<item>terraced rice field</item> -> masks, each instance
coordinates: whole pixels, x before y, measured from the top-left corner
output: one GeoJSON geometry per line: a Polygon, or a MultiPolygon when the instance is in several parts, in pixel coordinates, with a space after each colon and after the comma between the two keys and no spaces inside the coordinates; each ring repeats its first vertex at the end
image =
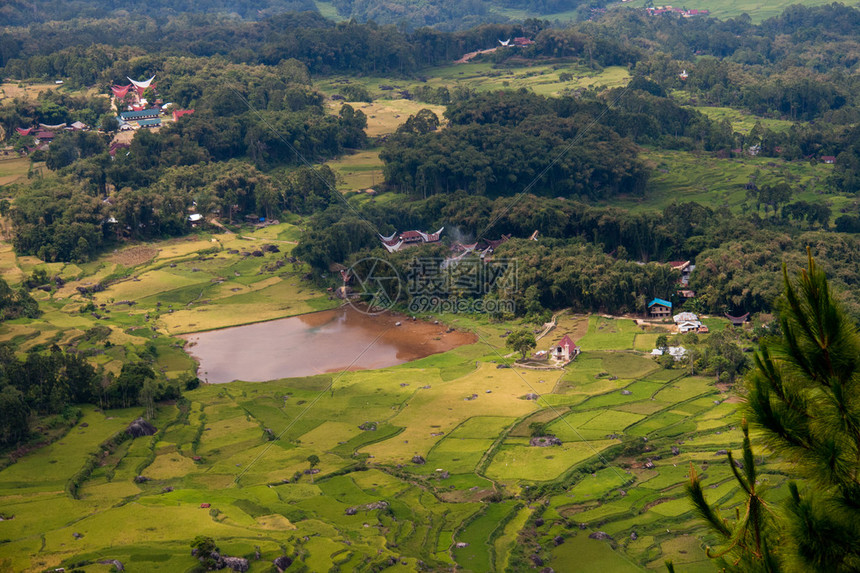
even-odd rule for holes
{"type": "MultiPolygon", "coordinates": [[[[390,570],[417,570],[419,561],[432,568],[477,571],[529,568],[535,555],[558,571],[631,571],[659,567],[667,557],[691,571],[709,570],[701,530],[681,487],[692,463],[704,473],[709,497],[729,505],[737,501],[725,457],[715,452],[741,442],[730,391],[705,377],[689,377],[683,369],[664,370],[648,356],[653,337],[628,319],[566,315],[540,345],[545,348],[567,333],[583,347],[583,353],[563,370],[501,369],[505,324],[493,324],[477,316],[439,316],[454,327],[477,332],[479,342],[392,368],[269,381],[206,385],[185,393],[185,401],[161,405],[154,421],[157,435],[124,442],[104,456],[102,443],[142,413],[139,409],[100,411],[88,406],[81,423],[59,440],[0,471],[0,507],[7,518],[0,525],[0,564],[9,569],[30,571],[108,559],[122,560],[128,570],[175,571],[193,567],[188,544],[198,533],[213,536],[226,554],[251,557],[251,571],[269,571],[271,560],[284,553],[297,560],[292,570],[365,569],[396,562],[390,570]],[[92,453],[100,462],[73,498],[65,486],[92,453]],[[529,445],[536,424],[562,444],[545,447],[529,445]],[[612,542],[588,539],[595,530],[610,534],[612,542]],[[310,455],[320,458],[311,474],[310,455]]],[[[111,345],[93,359],[114,372],[148,342],[155,344],[158,367],[174,378],[194,368],[173,333],[286,315],[334,303],[300,279],[301,269],[289,265],[267,272],[272,262],[289,254],[291,243],[277,242],[280,252],[258,257],[241,255],[260,245],[297,236],[297,228],[287,223],[252,233],[209,235],[136,247],[84,265],[53,265],[70,283],[44,296],[45,315],[39,319],[11,321],[0,327],[0,336],[26,347],[75,343],[79,349],[101,348],[84,334],[95,324],[109,326],[111,345]],[[120,278],[93,297],[102,319],[78,311],[84,301],[75,287],[120,278]]],[[[42,263],[14,256],[3,254],[4,275],[13,280],[42,263]]],[[[784,478],[766,464],[762,479],[779,488],[784,478]]],[[[104,571],[107,566],[90,564],[85,571],[104,571]]]]}

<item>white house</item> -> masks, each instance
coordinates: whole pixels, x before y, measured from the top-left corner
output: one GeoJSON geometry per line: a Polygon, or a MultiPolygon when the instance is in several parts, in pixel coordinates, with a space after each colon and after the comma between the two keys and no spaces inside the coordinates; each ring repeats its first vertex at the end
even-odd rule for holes
{"type": "Polygon", "coordinates": [[[692,332],[690,331],[696,332],[701,328],[702,324],[697,320],[693,321],[685,321],[678,323],[678,331],[681,333],[692,332]]]}
{"type": "Polygon", "coordinates": [[[573,342],[568,335],[565,335],[557,344],[552,347],[551,351],[551,355],[556,361],[567,362],[574,358],[580,351],[579,347],[573,342]]]}
{"type": "Polygon", "coordinates": [[[681,312],[673,316],[673,319],[676,324],[683,322],[694,321],[698,321],[698,317],[695,313],[689,312],[681,312]]]}
{"type": "Polygon", "coordinates": [[[662,356],[663,354],[667,353],[673,357],[675,361],[679,361],[683,359],[687,352],[685,348],[680,346],[675,347],[669,347],[666,353],[660,348],[656,348],[651,351],[651,356],[662,356]]]}
{"type": "Polygon", "coordinates": [[[671,356],[676,360],[674,361],[679,361],[685,357],[687,352],[685,348],[680,346],[675,347],[669,347],[668,351],[671,356]]]}

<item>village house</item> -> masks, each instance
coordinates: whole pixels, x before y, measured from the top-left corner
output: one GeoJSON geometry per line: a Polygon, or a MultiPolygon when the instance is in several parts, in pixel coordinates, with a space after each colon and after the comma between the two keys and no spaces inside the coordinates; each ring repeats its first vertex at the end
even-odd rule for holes
{"type": "Polygon", "coordinates": [[[551,357],[557,361],[566,363],[576,357],[580,352],[579,348],[568,335],[564,335],[559,342],[552,347],[551,352],[551,357]]]}
{"type": "Polygon", "coordinates": [[[469,253],[474,251],[479,252],[483,256],[487,254],[492,254],[496,248],[507,241],[511,238],[511,234],[502,235],[500,239],[496,240],[483,239],[471,244],[466,244],[459,242],[454,242],[451,247],[451,251],[457,253],[469,253]]]}
{"type": "Polygon", "coordinates": [[[648,304],[648,312],[652,318],[665,318],[670,316],[672,312],[672,302],[659,298],[655,298],[650,302],[648,304]]]}
{"type": "Polygon", "coordinates": [[[823,163],[828,164],[835,164],[836,160],[836,156],[822,156],[821,159],[823,163]]]}
{"type": "Polygon", "coordinates": [[[665,354],[671,355],[676,362],[682,360],[686,356],[687,352],[685,348],[681,346],[673,347],[669,346],[665,351],[660,348],[656,348],[651,351],[651,356],[655,357],[664,355],[665,354]]]}
{"type": "Polygon", "coordinates": [[[739,327],[743,325],[748,319],[750,313],[745,313],[745,314],[738,316],[732,316],[725,312],[725,317],[731,322],[733,326],[739,327]]]}
{"type": "Polygon", "coordinates": [[[691,312],[682,312],[673,316],[673,319],[677,326],[679,332],[684,333],[689,332],[706,333],[709,331],[707,326],[706,326],[701,322],[696,314],[691,312]]]}
{"type": "Polygon", "coordinates": [[[673,316],[673,321],[677,324],[684,322],[688,322],[692,321],[694,322],[698,322],[698,317],[695,313],[684,311],[686,312],[681,312],[673,316]]]}
{"type": "Polygon", "coordinates": [[[379,237],[384,247],[390,252],[396,252],[403,248],[410,246],[427,243],[434,243],[439,241],[441,234],[444,230],[444,226],[432,234],[419,231],[406,231],[399,234],[395,232],[388,237],[384,237],[380,233],[379,237]]]}
{"type": "Polygon", "coordinates": [[[691,264],[691,261],[687,260],[688,261],[669,261],[669,266],[681,273],[680,283],[684,286],[688,285],[691,274],[695,268],[695,265],[691,264]]]}
{"type": "Polygon", "coordinates": [[[677,14],[685,18],[690,18],[700,16],[705,16],[709,15],[709,10],[705,9],[691,9],[677,8],[670,5],[664,5],[666,6],[649,7],[645,8],[647,13],[652,16],[669,13],[673,14],[677,14]]]}
{"type": "Polygon", "coordinates": [[[156,87],[152,84],[156,76],[152,76],[151,78],[145,81],[136,81],[126,77],[131,83],[124,86],[115,85],[110,88],[114,96],[119,100],[125,100],[127,95],[131,92],[133,101],[133,103],[141,103],[144,92],[151,87],[156,87]]]}
{"type": "Polygon", "coordinates": [[[119,114],[120,119],[126,122],[160,118],[161,110],[157,108],[152,108],[148,109],[144,109],[137,111],[126,111],[119,114]]]}

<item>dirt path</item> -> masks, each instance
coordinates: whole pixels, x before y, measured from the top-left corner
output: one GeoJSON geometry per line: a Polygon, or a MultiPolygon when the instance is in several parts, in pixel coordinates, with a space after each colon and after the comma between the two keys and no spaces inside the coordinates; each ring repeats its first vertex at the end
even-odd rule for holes
{"type": "Polygon", "coordinates": [[[551,330],[557,326],[557,320],[560,315],[567,311],[567,309],[563,309],[557,312],[552,316],[551,321],[545,324],[545,328],[541,333],[536,336],[536,341],[541,339],[548,334],[551,330]]]}
{"type": "MultiPolygon", "coordinates": [[[[555,313],[552,317],[550,322],[544,324],[544,330],[535,337],[535,340],[538,341],[544,337],[552,331],[557,325],[557,320],[559,316],[567,311],[569,309],[563,309],[555,313]]],[[[517,355],[517,353],[515,352],[504,356],[504,358],[509,358],[517,355]]]]}
{"type": "Polygon", "coordinates": [[[462,57],[454,62],[458,64],[462,63],[466,63],[477,56],[481,54],[491,53],[497,51],[498,47],[493,48],[489,49],[475,51],[464,54],[462,57]]]}
{"type": "Polygon", "coordinates": [[[209,220],[209,223],[219,228],[226,234],[234,235],[236,233],[234,233],[221,224],[217,219],[213,218],[209,220]]]}

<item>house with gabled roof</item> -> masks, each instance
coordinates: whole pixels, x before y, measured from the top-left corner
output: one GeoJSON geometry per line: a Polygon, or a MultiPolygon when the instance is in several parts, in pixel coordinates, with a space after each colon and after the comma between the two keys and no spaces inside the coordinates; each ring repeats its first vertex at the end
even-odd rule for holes
{"type": "Polygon", "coordinates": [[[659,298],[655,298],[647,305],[650,316],[657,318],[662,318],[669,317],[672,312],[672,302],[659,298]]]}
{"type": "Polygon", "coordinates": [[[695,321],[683,321],[677,324],[678,330],[680,333],[693,332],[698,332],[702,324],[697,320],[695,321]]]}
{"type": "Polygon", "coordinates": [[[560,341],[552,347],[551,352],[552,359],[562,362],[568,362],[581,352],[579,348],[568,335],[564,335],[560,341]]]}
{"type": "Polygon", "coordinates": [[[148,109],[143,109],[135,111],[126,111],[119,114],[120,119],[124,121],[135,121],[158,118],[161,114],[161,110],[157,108],[152,108],[148,109]]]}
{"type": "Polygon", "coordinates": [[[401,233],[394,233],[387,237],[378,235],[384,247],[390,252],[394,252],[398,251],[402,248],[418,244],[439,242],[441,234],[445,228],[443,227],[434,233],[426,233],[414,230],[401,233]]]}
{"type": "Polygon", "coordinates": [[[694,313],[686,311],[685,312],[681,312],[673,316],[673,319],[676,324],[680,324],[682,322],[693,322],[698,321],[698,316],[694,313]]]}
{"type": "Polygon", "coordinates": [[[695,267],[689,260],[684,261],[671,261],[668,263],[670,267],[674,269],[679,271],[681,275],[680,283],[685,286],[689,283],[690,276],[695,267]]]}

